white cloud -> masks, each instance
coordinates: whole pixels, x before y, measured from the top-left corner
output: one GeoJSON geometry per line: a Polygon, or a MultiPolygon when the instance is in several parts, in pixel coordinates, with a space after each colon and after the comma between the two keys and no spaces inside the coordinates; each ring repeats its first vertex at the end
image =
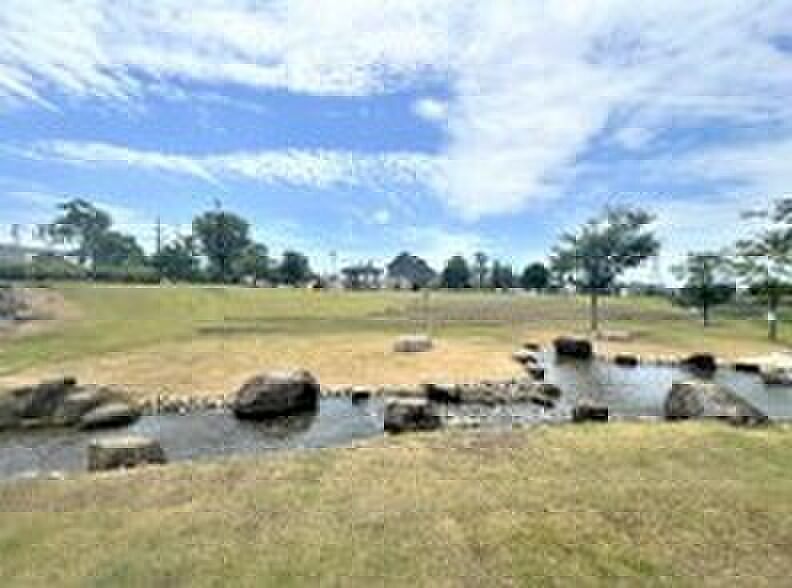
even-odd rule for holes
{"type": "Polygon", "coordinates": [[[265,3],[246,0],[196,0],[187,6],[182,0],[162,0],[140,3],[105,0],[4,0],[0,7],[0,97],[42,99],[49,86],[71,95],[125,98],[138,95],[143,90],[138,73],[159,79],[223,82],[317,94],[363,95],[381,91],[424,70],[445,63],[448,49],[445,21],[452,0],[346,0],[341,3],[318,3],[312,0],[273,0],[265,3]]]}
{"type": "Polygon", "coordinates": [[[216,184],[225,179],[244,179],[268,183],[280,183],[317,188],[344,185],[352,186],[387,187],[395,183],[405,184],[424,183],[435,173],[436,163],[432,157],[412,152],[372,154],[342,151],[316,150],[295,150],[244,152],[198,156],[134,150],[124,147],[102,143],[54,141],[39,143],[30,149],[17,151],[21,155],[36,159],[56,160],[77,165],[119,165],[157,172],[168,172],[193,177],[216,184]]]}
{"type": "Polygon", "coordinates": [[[414,105],[414,110],[417,115],[429,121],[436,122],[441,122],[446,120],[448,115],[448,103],[443,101],[432,98],[423,98],[416,101],[414,105]]]}
{"type": "MultiPolygon", "coordinates": [[[[181,0],[135,3],[100,0],[5,0],[0,7],[0,101],[33,101],[54,107],[53,94],[124,101],[146,94],[149,86],[177,86],[183,81],[235,84],[319,95],[372,95],[431,78],[447,80],[451,97],[447,104],[427,98],[414,105],[418,115],[445,123],[448,147],[440,157],[385,155],[379,159],[351,158],[337,152],[234,154],[230,160],[203,161],[176,155],[150,153],[133,164],[211,179],[216,173],[327,185],[358,174],[396,173],[414,176],[432,186],[448,206],[467,219],[519,211],[534,202],[569,193],[589,151],[602,136],[637,151],[664,132],[715,124],[729,127],[772,126],[789,138],[792,115],[792,54],[781,49],[777,39],[792,32],[792,5],[786,0],[753,1],[690,0],[553,0],[530,2],[523,0],[351,0],[324,3],[313,0],[194,0],[187,8],[181,0]]],[[[743,168],[743,175],[758,183],[766,167],[743,168]]]]}

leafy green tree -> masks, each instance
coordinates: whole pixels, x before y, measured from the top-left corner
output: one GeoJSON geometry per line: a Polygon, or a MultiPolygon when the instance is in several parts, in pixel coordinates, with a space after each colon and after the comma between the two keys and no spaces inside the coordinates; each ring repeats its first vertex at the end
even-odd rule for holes
{"type": "Polygon", "coordinates": [[[278,278],[282,283],[294,286],[302,285],[308,282],[312,279],[313,275],[308,258],[304,255],[298,252],[289,250],[284,252],[282,260],[278,268],[278,278]]]}
{"type": "Polygon", "coordinates": [[[49,229],[50,236],[56,240],[65,242],[76,246],[74,252],[80,263],[84,264],[89,261],[95,266],[102,238],[112,225],[112,220],[111,216],[84,199],[74,199],[59,205],[60,214],[51,225],[49,229]]]}
{"type": "Polygon", "coordinates": [[[610,292],[618,279],[625,271],[638,267],[648,258],[658,253],[660,244],[648,227],[653,223],[654,217],[642,209],[626,207],[606,208],[603,213],[584,224],[577,232],[564,234],[552,253],[551,264],[554,269],[564,280],[590,296],[590,325],[592,332],[599,332],[599,297],[610,292]]]}
{"type": "Polygon", "coordinates": [[[699,252],[701,253],[689,253],[685,262],[674,268],[674,273],[684,284],[675,298],[676,302],[684,306],[700,310],[704,326],[709,326],[712,308],[726,303],[734,299],[736,292],[736,286],[733,269],[728,257],[722,253],[699,252]]]}
{"type": "Polygon", "coordinates": [[[265,245],[257,243],[251,243],[242,253],[238,261],[238,273],[243,276],[251,278],[255,284],[271,277],[272,269],[272,264],[267,247],[265,245]]]}
{"type": "Polygon", "coordinates": [[[97,266],[145,266],[145,253],[133,236],[123,234],[119,232],[111,230],[107,230],[97,235],[94,248],[94,264],[97,266]]]}
{"type": "Polygon", "coordinates": [[[498,289],[510,289],[514,287],[516,282],[514,272],[512,266],[500,262],[496,260],[492,265],[491,274],[491,283],[493,288],[498,289]]]}
{"type": "Polygon", "coordinates": [[[483,252],[475,252],[474,257],[473,272],[478,289],[482,289],[486,283],[489,272],[489,257],[483,252]]]}
{"type": "Polygon", "coordinates": [[[523,289],[528,290],[544,291],[548,289],[550,285],[550,272],[546,266],[540,262],[536,262],[527,266],[523,272],[520,279],[520,285],[523,289]]]}
{"type": "Polygon", "coordinates": [[[471,279],[471,272],[467,262],[463,256],[453,256],[447,263],[442,273],[441,280],[443,287],[451,289],[461,289],[470,287],[471,279]]]}
{"type": "Polygon", "coordinates": [[[164,246],[159,253],[152,257],[152,263],[157,269],[162,277],[174,281],[184,281],[191,282],[200,279],[200,263],[193,237],[185,237],[164,246]]]}
{"type": "Polygon", "coordinates": [[[219,210],[205,213],[193,220],[193,233],[200,247],[200,251],[208,258],[210,277],[215,281],[226,283],[237,281],[239,277],[236,271],[239,265],[234,262],[239,259],[250,244],[250,226],[248,222],[239,216],[226,211],[219,210]]]}
{"type": "Polygon", "coordinates": [[[759,232],[753,239],[740,241],[737,245],[736,269],[739,276],[749,284],[752,292],[765,300],[768,307],[769,339],[775,341],[778,337],[778,309],[783,298],[792,288],[792,199],[781,199],[767,215],[772,223],[770,227],[759,232]]]}

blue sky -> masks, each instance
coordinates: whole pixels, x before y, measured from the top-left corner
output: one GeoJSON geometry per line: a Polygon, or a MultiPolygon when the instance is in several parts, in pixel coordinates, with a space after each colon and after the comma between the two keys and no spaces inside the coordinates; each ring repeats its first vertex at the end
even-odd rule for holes
{"type": "Polygon", "coordinates": [[[656,211],[667,264],[687,250],[725,245],[748,229],[738,213],[792,192],[792,4],[786,0],[750,1],[532,0],[267,0],[199,0],[134,2],[107,0],[3,0],[0,11],[0,239],[7,239],[10,225],[46,222],[62,199],[86,196],[111,210],[121,227],[151,244],[155,217],[161,216],[171,235],[187,231],[191,217],[217,200],[253,221],[257,237],[277,253],[290,246],[307,251],[321,268],[335,249],[343,261],[384,260],[405,249],[426,256],[436,265],[450,255],[482,249],[519,265],[544,257],[561,231],[572,228],[606,204],[631,202],[656,211]]]}

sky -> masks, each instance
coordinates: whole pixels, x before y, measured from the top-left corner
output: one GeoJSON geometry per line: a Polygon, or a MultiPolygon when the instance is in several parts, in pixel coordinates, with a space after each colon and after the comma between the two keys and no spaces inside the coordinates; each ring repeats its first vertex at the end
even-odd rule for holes
{"type": "Polygon", "coordinates": [[[326,267],[334,250],[342,263],[386,260],[407,249],[438,266],[450,256],[482,250],[517,265],[544,259],[562,232],[573,228],[609,204],[643,205],[657,215],[656,229],[663,243],[663,266],[689,251],[724,247],[751,229],[739,214],[792,193],[792,1],[780,0],[296,0],[5,0],[0,3],[0,242],[9,240],[11,224],[33,225],[51,220],[60,201],[87,197],[112,213],[119,226],[152,247],[155,219],[162,218],[168,238],[188,233],[191,218],[219,203],[251,220],[257,237],[275,253],[292,247],[309,253],[316,268],[326,267]]]}

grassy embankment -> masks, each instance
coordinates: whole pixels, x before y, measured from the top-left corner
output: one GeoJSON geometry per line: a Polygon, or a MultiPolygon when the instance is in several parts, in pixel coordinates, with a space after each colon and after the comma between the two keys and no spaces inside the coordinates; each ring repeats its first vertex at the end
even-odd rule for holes
{"type": "MultiPolygon", "coordinates": [[[[69,372],[86,381],[124,385],[142,394],[165,393],[217,394],[230,391],[250,375],[268,369],[304,367],[315,372],[325,384],[411,384],[430,379],[464,380],[512,376],[519,372],[508,356],[524,339],[546,342],[558,334],[586,330],[588,305],[584,299],[466,293],[462,294],[437,293],[432,296],[428,313],[420,293],[353,293],[180,287],[160,288],[59,286],[68,311],[50,325],[0,341],[0,375],[6,385],[69,372]],[[424,329],[429,315],[440,347],[430,355],[398,356],[390,352],[394,336],[424,329]]],[[[722,318],[705,330],[695,318],[659,299],[613,299],[603,305],[606,329],[630,331],[637,336],[633,342],[602,345],[608,349],[660,354],[711,351],[729,358],[765,353],[775,348],[767,343],[760,315],[750,318],[722,318]]]]}
{"type": "Polygon", "coordinates": [[[384,440],[366,448],[323,451],[279,458],[171,466],[65,481],[0,485],[0,586],[19,586],[298,586],[307,585],[502,586],[723,585],[784,586],[792,573],[792,477],[792,430],[783,427],[746,431],[713,424],[646,425],[624,424],[601,427],[560,427],[503,434],[446,434],[384,440]]]}

